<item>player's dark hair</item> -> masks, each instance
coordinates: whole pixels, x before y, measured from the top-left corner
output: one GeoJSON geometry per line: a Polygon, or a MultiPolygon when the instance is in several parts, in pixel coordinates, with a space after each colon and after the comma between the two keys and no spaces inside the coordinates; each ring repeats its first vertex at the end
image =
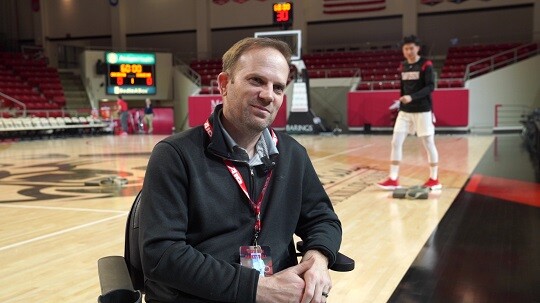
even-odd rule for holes
{"type": "Polygon", "coordinates": [[[416,46],[420,46],[420,40],[415,35],[412,35],[404,37],[402,41],[401,42],[402,47],[403,45],[412,43],[416,45],[416,46]]]}

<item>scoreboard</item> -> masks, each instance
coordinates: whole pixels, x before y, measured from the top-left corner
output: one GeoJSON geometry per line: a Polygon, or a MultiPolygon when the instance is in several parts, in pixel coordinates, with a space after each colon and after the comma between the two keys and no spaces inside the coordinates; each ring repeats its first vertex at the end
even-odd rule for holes
{"type": "Polygon", "coordinates": [[[272,17],[273,15],[273,23],[274,25],[278,25],[289,26],[293,24],[293,6],[292,2],[280,2],[278,3],[274,3],[272,8],[273,8],[272,17]]]}
{"type": "Polygon", "coordinates": [[[140,53],[118,52],[105,52],[105,62],[107,67],[106,84],[106,93],[110,95],[151,95],[156,94],[155,71],[156,56],[152,53],[140,53]]]}

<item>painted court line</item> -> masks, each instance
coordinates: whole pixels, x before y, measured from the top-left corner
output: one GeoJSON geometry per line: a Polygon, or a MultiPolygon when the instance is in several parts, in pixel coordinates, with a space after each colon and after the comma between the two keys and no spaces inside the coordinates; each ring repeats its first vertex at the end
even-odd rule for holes
{"type": "Polygon", "coordinates": [[[127,213],[126,211],[125,213],[117,215],[112,217],[106,218],[96,221],[91,222],[84,224],[61,230],[48,234],[37,237],[23,241],[11,244],[6,246],[0,247],[0,252],[6,250],[17,247],[34,242],[50,238],[70,232],[85,228],[90,226],[95,225],[122,217],[126,217],[127,213]]]}
{"type": "Polygon", "coordinates": [[[9,208],[15,208],[36,209],[58,210],[73,211],[91,212],[106,213],[115,213],[122,214],[126,213],[126,211],[118,210],[106,210],[102,209],[80,208],[59,207],[49,206],[35,206],[37,205],[31,206],[26,205],[10,204],[4,204],[0,203],[0,207],[9,208]]]}
{"type": "Polygon", "coordinates": [[[363,145],[356,148],[351,149],[341,152],[333,154],[320,158],[314,160],[311,162],[317,162],[329,159],[330,158],[341,155],[350,153],[350,152],[362,149],[374,145],[372,144],[366,144],[368,145],[363,145]]]}

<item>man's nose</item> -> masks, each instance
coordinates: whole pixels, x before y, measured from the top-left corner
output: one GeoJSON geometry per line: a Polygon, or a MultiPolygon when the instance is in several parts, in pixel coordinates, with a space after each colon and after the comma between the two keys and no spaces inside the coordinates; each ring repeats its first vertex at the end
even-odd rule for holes
{"type": "Polygon", "coordinates": [[[261,87],[261,91],[259,93],[259,98],[267,102],[273,102],[274,98],[274,94],[273,87],[272,85],[266,85],[261,87]]]}

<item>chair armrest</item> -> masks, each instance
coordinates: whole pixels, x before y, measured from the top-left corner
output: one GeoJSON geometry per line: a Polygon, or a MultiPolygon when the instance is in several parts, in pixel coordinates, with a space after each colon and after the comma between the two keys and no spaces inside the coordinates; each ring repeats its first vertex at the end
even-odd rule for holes
{"type": "MultiPolygon", "coordinates": [[[[335,271],[342,272],[352,271],[355,267],[355,261],[347,256],[339,252],[337,254],[335,263],[330,267],[330,269],[335,271]]],[[[296,243],[296,247],[300,254],[301,256],[304,252],[303,241],[299,241],[296,243]]]]}
{"type": "Polygon", "coordinates": [[[340,272],[345,272],[352,271],[355,267],[355,261],[347,256],[339,252],[337,254],[335,263],[329,269],[340,272]]]}
{"type": "Polygon", "coordinates": [[[142,302],[142,296],[141,292],[134,290],[133,286],[125,261],[124,257],[118,256],[109,256],[98,259],[98,272],[102,294],[98,298],[98,303],[114,303],[118,302],[133,303],[138,303],[142,302]]]}

